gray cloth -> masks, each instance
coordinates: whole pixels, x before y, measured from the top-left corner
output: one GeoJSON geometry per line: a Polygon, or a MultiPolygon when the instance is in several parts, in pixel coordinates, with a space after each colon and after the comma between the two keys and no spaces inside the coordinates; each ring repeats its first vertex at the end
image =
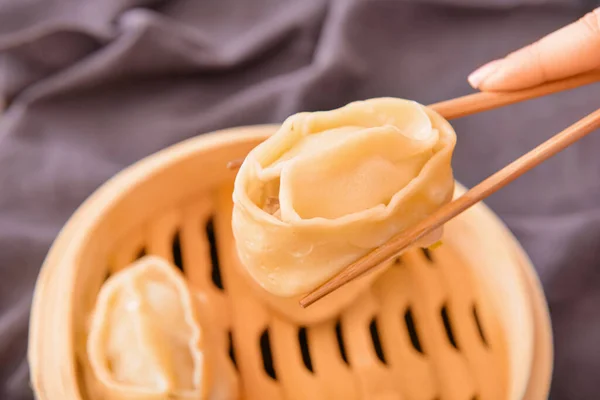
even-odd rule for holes
{"type": "MultiPolygon", "coordinates": [[[[0,0],[0,90],[8,105],[0,124],[0,399],[31,399],[25,354],[31,293],[43,258],[62,225],[78,205],[103,182],[124,167],[164,147],[203,132],[240,125],[281,121],[293,112],[335,108],[353,100],[382,96],[408,97],[426,104],[468,93],[467,74],[481,63],[499,57],[583,15],[597,5],[590,1],[498,0],[311,1],[243,0],[165,1],[123,0],[0,0]]],[[[552,399],[596,399],[600,366],[600,200],[600,132],[596,132],[491,197],[487,202],[508,224],[533,259],[547,292],[554,324],[556,356],[552,399]]],[[[599,87],[594,86],[454,121],[459,138],[454,163],[457,178],[469,187],[600,105],[599,87]]]]}

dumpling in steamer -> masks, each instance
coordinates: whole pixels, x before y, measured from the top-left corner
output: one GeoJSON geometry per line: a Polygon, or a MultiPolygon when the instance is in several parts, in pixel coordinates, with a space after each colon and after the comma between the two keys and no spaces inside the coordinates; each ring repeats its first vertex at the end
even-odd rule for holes
{"type": "Polygon", "coordinates": [[[100,291],[92,318],[87,348],[90,367],[96,380],[95,390],[103,399],[206,399],[208,384],[211,378],[204,351],[205,339],[199,324],[193,297],[180,273],[162,259],[149,256],[109,278],[100,291]]]}
{"type": "MultiPolygon", "coordinates": [[[[398,233],[421,220],[452,199],[454,187],[451,159],[457,136],[450,124],[437,113],[413,101],[390,98],[381,98],[351,103],[333,111],[296,114],[288,118],[277,132],[250,152],[241,167],[236,178],[233,196],[234,205],[232,225],[239,257],[251,276],[267,291],[280,296],[290,297],[306,293],[326,281],[346,266],[398,233]]],[[[440,239],[441,229],[417,244],[425,247],[440,239]]]]}

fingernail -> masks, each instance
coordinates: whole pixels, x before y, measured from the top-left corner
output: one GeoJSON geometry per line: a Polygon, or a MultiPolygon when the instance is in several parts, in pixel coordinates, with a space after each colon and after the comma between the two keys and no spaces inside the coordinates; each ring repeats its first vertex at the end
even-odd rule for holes
{"type": "Polygon", "coordinates": [[[468,80],[472,87],[476,89],[491,75],[498,69],[500,65],[503,60],[499,59],[490,62],[484,65],[476,70],[468,76],[468,80]]]}

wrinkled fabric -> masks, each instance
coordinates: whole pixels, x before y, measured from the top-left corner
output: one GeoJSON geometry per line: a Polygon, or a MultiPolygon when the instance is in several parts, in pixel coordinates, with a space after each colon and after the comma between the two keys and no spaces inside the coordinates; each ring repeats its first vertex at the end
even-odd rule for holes
{"type": "MultiPolygon", "coordinates": [[[[36,276],[50,244],[76,207],[101,184],[122,168],[166,146],[205,132],[240,125],[277,122],[298,111],[333,109],[352,101],[383,96],[410,98],[425,104],[469,93],[466,77],[476,66],[510,52],[576,19],[600,4],[594,0],[421,0],[377,1],[177,0],[0,0],[0,94],[7,105],[0,124],[0,399],[31,399],[26,356],[28,317],[36,276]]],[[[553,319],[556,355],[551,399],[596,399],[600,366],[600,215],[600,132],[595,132],[491,197],[487,202],[517,236],[535,264],[547,294],[553,319]]],[[[459,139],[454,158],[455,175],[469,187],[600,105],[600,86],[593,86],[453,121],[459,139]]]]}

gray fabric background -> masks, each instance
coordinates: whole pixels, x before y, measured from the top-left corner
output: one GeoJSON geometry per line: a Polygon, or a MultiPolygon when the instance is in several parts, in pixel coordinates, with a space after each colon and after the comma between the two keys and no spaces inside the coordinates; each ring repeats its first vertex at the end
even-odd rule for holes
{"type": "MultiPolygon", "coordinates": [[[[61,226],[80,203],[103,182],[125,166],[164,147],[197,134],[231,126],[280,121],[296,111],[335,108],[351,101],[379,96],[398,96],[428,103],[468,93],[467,74],[481,63],[503,55],[579,17],[599,4],[590,1],[498,0],[311,1],[242,0],[166,1],[120,0],[0,0],[0,91],[9,103],[0,125],[0,400],[31,399],[26,360],[28,313],[35,279],[45,254],[61,226]]],[[[596,132],[488,199],[488,203],[517,235],[535,263],[550,301],[555,332],[556,359],[552,399],[597,399],[600,386],[600,183],[600,132],[596,132]]],[[[454,163],[457,179],[470,186],[600,105],[599,86],[592,87],[458,120],[454,124],[459,137],[454,163]]]]}

